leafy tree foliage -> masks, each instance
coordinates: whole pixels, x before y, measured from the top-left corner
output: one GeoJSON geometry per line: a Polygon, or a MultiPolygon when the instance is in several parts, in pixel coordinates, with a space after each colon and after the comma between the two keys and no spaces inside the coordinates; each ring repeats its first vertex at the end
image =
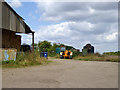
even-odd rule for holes
{"type": "MultiPolygon", "coordinates": [[[[36,43],[34,43],[34,46],[38,46],[38,44],[36,43]]],[[[33,45],[32,43],[31,46],[33,45]]]]}
{"type": "Polygon", "coordinates": [[[40,52],[46,51],[45,52],[47,51],[49,56],[55,56],[56,54],[56,48],[65,47],[66,47],[67,50],[70,50],[74,52],[75,54],[73,55],[77,55],[81,52],[73,51],[76,49],[72,46],[68,46],[60,43],[56,44],[58,43],[53,43],[53,44],[52,46],[51,42],[44,40],[46,41],[40,41],[38,44],[38,45],[40,52]]]}
{"type": "Polygon", "coordinates": [[[52,47],[51,42],[46,41],[42,41],[41,43],[41,40],[38,44],[40,51],[48,51],[49,48],[52,47]]]}
{"type": "Polygon", "coordinates": [[[28,45],[25,43],[21,44],[24,45],[28,45]]]}

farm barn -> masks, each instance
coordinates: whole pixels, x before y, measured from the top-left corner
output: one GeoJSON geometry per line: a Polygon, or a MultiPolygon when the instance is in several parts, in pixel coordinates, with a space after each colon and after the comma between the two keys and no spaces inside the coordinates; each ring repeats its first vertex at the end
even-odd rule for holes
{"type": "Polygon", "coordinates": [[[85,44],[87,45],[83,47],[82,51],[83,55],[91,54],[94,53],[94,46],[93,46],[90,44],[85,44]]]}
{"type": "Polygon", "coordinates": [[[32,37],[33,49],[34,51],[34,33],[26,23],[25,23],[23,18],[19,15],[5,2],[0,1],[0,31],[2,35],[0,35],[1,36],[1,40],[0,41],[2,41],[0,46],[2,54],[2,60],[7,60],[14,59],[15,61],[16,52],[19,51],[20,51],[21,45],[21,37],[20,35],[16,35],[16,33],[23,33],[27,34],[31,33],[32,37]]]}

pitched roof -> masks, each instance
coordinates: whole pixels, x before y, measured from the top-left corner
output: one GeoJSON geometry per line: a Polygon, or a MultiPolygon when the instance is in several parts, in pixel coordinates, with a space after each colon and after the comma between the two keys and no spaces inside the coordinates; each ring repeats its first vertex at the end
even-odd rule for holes
{"type": "MultiPolygon", "coordinates": [[[[2,0],[2,4],[3,3],[15,14],[18,18],[18,19],[22,19],[23,23],[25,27],[23,28],[25,28],[25,32],[26,34],[29,33],[34,33],[30,28],[24,21],[24,20],[20,15],[16,13],[14,9],[6,2],[3,0],[2,0]]],[[[21,20],[19,20],[19,21],[20,21],[21,20]]]]}

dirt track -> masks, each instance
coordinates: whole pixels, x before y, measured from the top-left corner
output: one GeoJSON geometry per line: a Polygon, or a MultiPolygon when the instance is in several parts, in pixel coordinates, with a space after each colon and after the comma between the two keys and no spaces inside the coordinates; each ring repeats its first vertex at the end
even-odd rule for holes
{"type": "Polygon", "coordinates": [[[52,60],[58,62],[56,63],[52,63],[47,65],[30,67],[25,68],[9,69],[3,69],[3,75],[2,79],[3,88],[117,88],[118,86],[118,63],[110,62],[105,62],[87,61],[68,60],[52,60]]]}

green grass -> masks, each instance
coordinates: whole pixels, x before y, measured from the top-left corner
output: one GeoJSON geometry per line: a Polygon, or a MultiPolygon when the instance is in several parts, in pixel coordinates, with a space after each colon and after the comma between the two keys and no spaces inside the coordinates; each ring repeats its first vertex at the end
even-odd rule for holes
{"type": "Polygon", "coordinates": [[[53,61],[46,61],[43,63],[37,63],[39,62],[33,63],[34,62],[28,63],[23,62],[20,64],[16,64],[16,62],[14,63],[9,63],[11,62],[7,63],[5,61],[1,63],[5,63],[7,64],[2,64],[2,68],[20,68],[33,66],[44,65],[51,63],[53,61]]]}
{"type": "Polygon", "coordinates": [[[114,56],[106,55],[94,54],[90,54],[86,56],[83,56],[79,55],[73,58],[73,59],[78,60],[91,61],[108,61],[115,62],[119,62],[118,56],[114,56]]]}
{"type": "Polygon", "coordinates": [[[52,56],[47,57],[50,59],[59,59],[60,57],[60,55],[59,54],[55,54],[57,55],[50,57],[52,56]]]}
{"type": "MultiPolygon", "coordinates": [[[[106,55],[104,54],[102,55],[98,53],[94,53],[96,54],[89,54],[85,56],[83,56],[80,54],[73,57],[73,59],[78,60],[91,61],[105,61],[118,62],[120,61],[118,57],[118,55],[106,55]]],[[[53,57],[48,57],[51,59],[59,59],[60,57],[60,56],[58,53],[57,55],[53,57]]]]}
{"type": "Polygon", "coordinates": [[[22,53],[17,55],[16,61],[12,60],[8,61],[2,61],[2,67],[5,68],[15,68],[26,67],[31,66],[42,65],[51,63],[51,61],[48,61],[48,60],[44,58],[40,58],[39,52],[36,52],[32,53],[22,53]]]}
{"type": "MultiPolygon", "coordinates": [[[[27,67],[41,65],[45,65],[51,63],[53,61],[47,61],[47,60],[43,62],[35,62],[37,61],[31,62],[27,62],[23,61],[18,63],[16,61],[10,62],[5,63],[7,62],[5,61],[2,62],[2,67],[5,68],[16,68],[27,67]]],[[[12,61],[12,60],[11,59],[11,61],[12,61]]]]}

